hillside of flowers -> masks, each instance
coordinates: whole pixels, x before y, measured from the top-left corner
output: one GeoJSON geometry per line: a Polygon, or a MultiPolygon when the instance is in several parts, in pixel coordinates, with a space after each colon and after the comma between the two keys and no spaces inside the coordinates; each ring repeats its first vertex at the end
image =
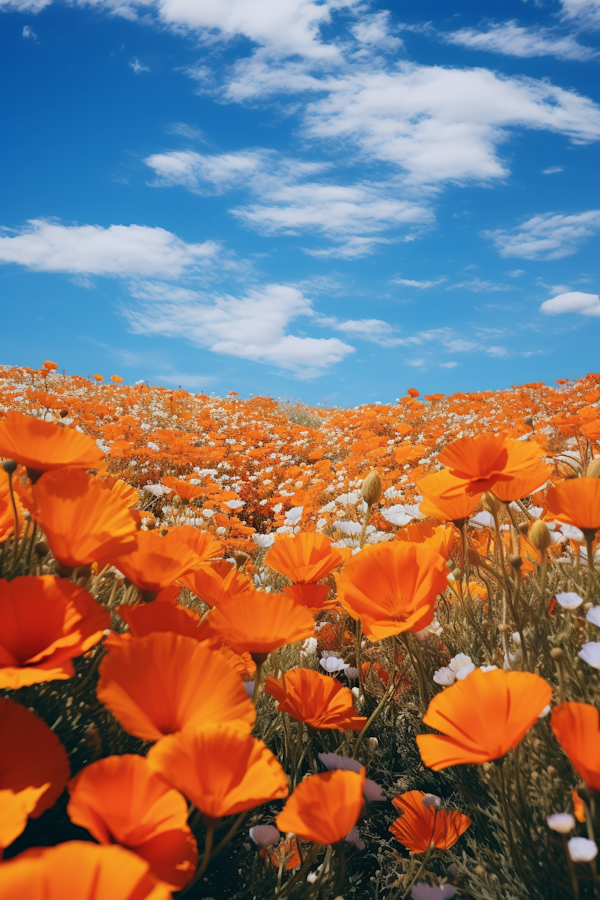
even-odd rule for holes
{"type": "Polygon", "coordinates": [[[476,393],[421,395],[411,388],[393,404],[330,409],[260,397],[243,400],[232,390],[224,398],[123,382],[119,376],[67,376],[48,360],[40,368],[0,367],[0,897],[4,900],[412,900],[600,900],[600,374],[476,393]]]}

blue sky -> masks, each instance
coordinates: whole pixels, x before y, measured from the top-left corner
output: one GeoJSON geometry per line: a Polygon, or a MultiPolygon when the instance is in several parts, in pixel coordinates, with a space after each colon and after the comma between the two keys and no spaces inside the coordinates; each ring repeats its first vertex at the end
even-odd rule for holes
{"type": "Polygon", "coordinates": [[[413,385],[425,393],[499,388],[528,381],[548,381],[600,369],[600,177],[600,0],[477,3],[424,0],[418,4],[299,0],[1,0],[4,135],[0,251],[3,304],[1,363],[33,366],[50,357],[70,372],[104,374],[197,390],[262,394],[342,405],[392,400],[413,385]]]}

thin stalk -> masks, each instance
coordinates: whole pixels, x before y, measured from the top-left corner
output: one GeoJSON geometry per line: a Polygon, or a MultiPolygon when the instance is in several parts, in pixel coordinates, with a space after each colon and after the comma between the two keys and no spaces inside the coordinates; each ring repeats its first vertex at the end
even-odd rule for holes
{"type": "Polygon", "coordinates": [[[256,706],[258,700],[261,692],[261,685],[262,677],[263,663],[256,663],[256,669],[253,696],[252,700],[254,705],[256,706]]]}
{"type": "Polygon", "coordinates": [[[386,702],[393,693],[395,682],[396,656],[397,649],[395,635],[393,641],[393,657],[389,683],[378,705],[359,734],[356,741],[353,754],[353,759],[357,759],[359,749],[366,733],[377,717],[386,702]]]}
{"type": "Polygon", "coordinates": [[[234,836],[242,824],[248,813],[248,811],[243,811],[235,820],[228,832],[226,834],[212,852],[211,856],[211,860],[215,858],[234,836]]]}
{"type": "Polygon", "coordinates": [[[281,891],[276,893],[275,897],[279,900],[291,891],[291,890],[304,876],[317,855],[321,845],[317,844],[313,844],[302,865],[298,872],[282,887],[281,891]]]}
{"type": "Polygon", "coordinates": [[[201,863],[192,879],[187,883],[185,887],[181,892],[180,897],[185,896],[199,880],[205,872],[210,860],[214,834],[215,824],[214,820],[208,820],[205,841],[204,851],[201,863]]]}
{"type": "Polygon", "coordinates": [[[433,841],[424,855],[421,863],[416,873],[402,895],[402,900],[408,897],[412,888],[421,876],[426,866],[432,857],[434,849],[433,841]]]}
{"type": "Polygon", "coordinates": [[[527,879],[522,867],[521,860],[517,853],[514,838],[507,795],[504,768],[504,759],[496,761],[499,773],[500,791],[502,808],[507,835],[512,858],[516,869],[523,883],[527,886],[527,879]]]}
{"type": "Polygon", "coordinates": [[[562,839],[572,886],[574,898],[574,900],[580,900],[579,887],[574,865],[569,852],[566,834],[562,834],[562,839]]]}

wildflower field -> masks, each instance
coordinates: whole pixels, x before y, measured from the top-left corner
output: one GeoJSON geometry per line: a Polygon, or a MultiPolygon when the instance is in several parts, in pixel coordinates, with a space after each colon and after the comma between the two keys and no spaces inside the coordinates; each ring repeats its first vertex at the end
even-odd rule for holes
{"type": "Polygon", "coordinates": [[[120,377],[68,377],[50,360],[39,368],[0,368],[0,897],[4,900],[280,900],[445,900],[454,896],[471,900],[600,900],[597,852],[600,828],[600,375],[479,393],[422,396],[412,388],[394,404],[329,410],[260,397],[246,400],[122,383],[120,377]]]}

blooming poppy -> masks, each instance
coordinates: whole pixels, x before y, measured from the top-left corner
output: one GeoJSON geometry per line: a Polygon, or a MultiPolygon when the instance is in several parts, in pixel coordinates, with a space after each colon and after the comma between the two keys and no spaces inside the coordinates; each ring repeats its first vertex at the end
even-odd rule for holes
{"type": "Polygon", "coordinates": [[[302,533],[277,540],[265,556],[264,563],[272,569],[286,576],[294,583],[314,583],[325,577],[342,563],[342,556],[331,544],[331,540],[325,535],[318,532],[302,533]]]}
{"type": "Polygon", "coordinates": [[[132,637],[139,638],[155,632],[170,632],[189,636],[199,640],[205,640],[209,638],[210,634],[207,628],[199,628],[200,617],[190,609],[180,606],[174,606],[167,602],[154,602],[134,606],[122,605],[115,610],[129,627],[129,632],[132,637]]]}
{"type": "Polygon", "coordinates": [[[176,533],[179,537],[198,557],[199,561],[203,563],[223,555],[223,546],[217,541],[213,537],[210,533],[188,525],[183,525],[176,528],[176,533]]]}
{"type": "Polygon", "coordinates": [[[470,675],[434,697],[423,719],[424,724],[443,733],[418,735],[416,739],[423,763],[436,771],[458,764],[481,763],[500,759],[520,742],[552,697],[552,688],[543,678],[528,672],[506,672],[500,669],[485,672],[476,668],[470,675]]]}
{"type": "Polygon", "coordinates": [[[427,796],[424,791],[413,790],[393,798],[393,805],[402,812],[401,816],[393,822],[389,829],[398,842],[411,852],[422,853],[428,850],[432,843],[436,849],[450,849],[471,824],[470,818],[455,810],[449,811],[425,804],[423,800],[427,796]]]}
{"type": "Polygon", "coordinates": [[[600,479],[592,477],[570,479],[548,490],[545,503],[547,511],[553,518],[581,529],[584,533],[589,532],[593,535],[600,527],[600,479]]]}
{"type": "Polygon", "coordinates": [[[177,528],[163,536],[156,530],[139,532],[137,538],[137,546],[124,556],[110,555],[110,562],[133,584],[143,592],[149,592],[154,595],[163,589],[170,586],[184,574],[191,571],[201,565],[198,557],[179,537],[177,528]]]}
{"type": "Polygon", "coordinates": [[[600,758],[598,752],[600,744],[600,716],[597,707],[589,704],[576,702],[563,702],[553,709],[550,722],[552,730],[575,770],[589,787],[596,791],[600,791],[600,758]]]}
{"type": "Polygon", "coordinates": [[[301,865],[302,861],[298,851],[298,845],[296,837],[282,839],[276,846],[264,848],[260,850],[260,855],[264,858],[270,860],[272,865],[278,868],[285,866],[286,872],[301,865]]]}
{"type": "Polygon", "coordinates": [[[0,544],[8,539],[15,529],[15,507],[17,514],[17,529],[20,534],[22,526],[22,521],[23,506],[17,491],[13,494],[15,506],[13,507],[13,501],[11,497],[9,483],[9,476],[4,470],[0,468],[0,544]]]}
{"type": "Polygon", "coordinates": [[[493,489],[495,496],[504,503],[509,503],[529,495],[543,486],[552,474],[552,466],[539,460],[531,466],[517,473],[508,481],[498,481],[493,489]]]}
{"type": "Polygon", "coordinates": [[[182,791],[204,815],[216,819],[251,809],[266,802],[288,796],[287,777],[278,760],[262,741],[227,725],[210,725],[203,723],[201,727],[189,728],[163,739],[149,751],[148,764],[170,784],[182,791]]]}
{"type": "Polygon", "coordinates": [[[296,668],[283,675],[281,682],[269,675],[266,681],[264,691],[275,698],[281,712],[287,712],[294,718],[316,729],[336,729],[360,731],[366,723],[366,717],[359,716],[354,708],[352,692],[336,680],[310,669],[296,668]]]}
{"type": "Polygon", "coordinates": [[[30,476],[38,477],[41,472],[62,468],[96,469],[103,464],[104,455],[92,438],[73,429],[62,427],[50,422],[24,415],[16,411],[9,411],[0,423],[0,456],[17,461],[28,469],[30,476]]]}
{"type": "Polygon", "coordinates": [[[9,846],[24,829],[28,817],[37,818],[46,810],[52,807],[62,792],[70,774],[69,762],[66,751],[55,734],[42,719],[19,704],[0,697],[0,732],[5,737],[0,744],[0,849],[9,846]]]}
{"type": "Polygon", "coordinates": [[[308,777],[297,786],[276,819],[277,826],[282,832],[293,833],[299,838],[319,844],[334,844],[345,838],[357,822],[363,807],[363,786],[365,778],[365,768],[358,773],[345,770],[334,770],[308,777]]]}
{"type": "Polygon", "coordinates": [[[82,654],[99,642],[110,623],[109,614],[97,603],[87,591],[70,582],[49,575],[39,576],[20,576],[9,582],[0,578],[0,620],[2,627],[0,634],[0,688],[15,689],[40,682],[69,679],[74,673],[72,659],[82,654]]]}
{"type": "Polygon", "coordinates": [[[128,732],[147,741],[154,741],[188,726],[226,722],[243,731],[249,731],[254,724],[255,710],[237,674],[221,656],[199,644],[194,638],[167,632],[157,632],[110,647],[100,666],[100,678],[97,690],[98,699],[107,706],[128,732]]]}
{"type": "Polygon", "coordinates": [[[70,796],[67,812],[72,822],[87,829],[99,843],[109,845],[117,843],[131,850],[148,862],[154,875],[175,889],[183,887],[194,874],[198,856],[195,840],[187,824],[188,810],[184,796],[168,785],[150,766],[147,759],[140,756],[128,754],[106,758],[90,764],[69,782],[68,789],[70,796]]]}
{"type": "Polygon", "coordinates": [[[480,501],[481,493],[467,493],[464,479],[456,477],[446,468],[425,477],[417,482],[418,489],[425,496],[420,506],[421,514],[448,521],[459,522],[468,518],[480,501]]]}
{"type": "Polygon", "coordinates": [[[272,651],[282,646],[300,641],[312,636],[314,628],[314,620],[307,608],[298,605],[284,595],[276,595],[264,592],[254,591],[235,595],[223,600],[210,614],[209,621],[212,629],[223,641],[239,653],[249,652],[257,662],[256,657],[265,657],[272,651]]]}
{"type": "Polygon", "coordinates": [[[250,578],[228,562],[224,560],[213,564],[203,564],[193,571],[187,573],[179,579],[180,583],[208,605],[213,607],[217,606],[225,599],[235,595],[251,593],[255,590],[250,578]]]}
{"type": "Polygon", "coordinates": [[[33,494],[36,505],[34,516],[44,532],[54,556],[63,567],[70,568],[85,565],[110,556],[129,552],[136,547],[137,526],[125,503],[96,479],[77,469],[62,469],[44,474],[33,487],[33,494]]]}
{"type": "MultiPolygon", "coordinates": [[[[490,489],[499,481],[508,481],[537,462],[541,454],[541,449],[538,444],[509,439],[506,434],[494,434],[488,433],[472,437],[462,437],[445,446],[438,456],[438,461],[449,467],[451,474],[465,482],[465,490],[470,494],[481,493],[490,489]]],[[[445,492],[450,496],[460,491],[456,485],[445,492]]]]}
{"type": "Polygon", "coordinates": [[[371,640],[378,640],[407,631],[419,631],[431,623],[434,616],[434,608],[437,595],[443,592],[447,584],[447,571],[444,558],[434,550],[424,545],[398,541],[369,546],[351,558],[340,575],[336,577],[338,588],[338,601],[354,619],[361,619],[364,634],[371,640]]]}
{"type": "Polygon", "coordinates": [[[151,874],[149,863],[133,853],[119,846],[101,846],[85,841],[69,841],[53,847],[41,847],[28,850],[0,865],[0,895],[3,900],[91,900],[173,900],[169,886],[156,880],[151,874]]]}
{"type": "Polygon", "coordinates": [[[329,585],[325,584],[305,583],[299,583],[284,587],[283,593],[296,603],[309,609],[315,611],[335,606],[335,601],[325,602],[330,590],[329,585]]]}

